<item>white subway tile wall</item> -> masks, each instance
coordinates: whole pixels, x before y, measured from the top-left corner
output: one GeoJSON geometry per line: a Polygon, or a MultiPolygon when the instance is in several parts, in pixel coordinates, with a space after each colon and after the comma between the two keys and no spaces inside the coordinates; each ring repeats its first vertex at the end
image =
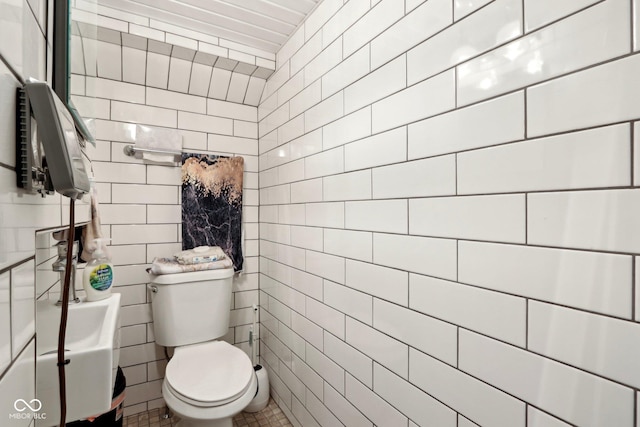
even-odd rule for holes
{"type": "Polygon", "coordinates": [[[324,0],[277,54],[277,65],[258,110],[260,181],[260,286],[263,360],[273,379],[272,394],[295,426],[465,426],[544,427],[612,425],[630,427],[640,426],[638,362],[639,305],[640,203],[640,117],[638,83],[638,0],[575,0],[558,3],[547,0],[419,0],[341,1],[324,0]]]}
{"type": "MultiPolygon", "coordinates": [[[[53,2],[44,0],[35,1],[19,0],[15,1],[0,1],[0,324],[0,410],[4,424],[21,427],[34,426],[33,417],[22,417],[13,405],[19,398],[31,403],[37,397],[35,388],[36,324],[35,299],[59,281],[59,276],[50,269],[56,252],[52,247],[54,242],[35,233],[40,229],[61,227],[69,223],[69,202],[57,194],[44,197],[26,192],[16,186],[15,118],[16,90],[29,76],[46,82],[51,76],[51,64],[47,60],[51,53],[52,31],[47,11],[53,9],[53,2]],[[47,261],[38,266],[34,260],[36,254],[47,261]]],[[[106,112],[104,103],[83,96],[77,103],[102,118],[106,112]]],[[[88,212],[87,202],[77,201],[75,222],[86,220],[88,212]]],[[[73,93],[83,95],[86,88],[77,89],[75,81],[73,93]]]]}
{"type": "MultiPolygon", "coordinates": [[[[244,273],[234,280],[230,330],[224,339],[248,352],[249,326],[253,320],[252,304],[259,305],[258,283],[259,267],[259,254],[258,120],[257,107],[242,104],[246,85],[237,86],[236,103],[207,97],[213,71],[191,74],[191,62],[150,52],[147,58],[162,61],[154,65],[147,64],[148,73],[137,80],[126,77],[126,66],[122,75],[98,76],[73,75],[76,81],[85,82],[86,102],[77,103],[83,117],[96,119],[97,148],[93,152],[93,170],[100,185],[102,224],[106,234],[110,236],[117,280],[115,291],[122,293],[122,344],[120,364],[124,369],[129,384],[124,414],[132,414],[163,406],[161,387],[166,362],[164,352],[154,341],[150,301],[146,288],[148,276],[145,270],[155,257],[171,256],[181,249],[181,173],[179,165],[163,166],[148,164],[123,154],[124,145],[134,142],[131,135],[132,123],[176,129],[182,134],[184,151],[208,152],[212,154],[239,155],[245,158],[243,227],[245,235],[245,256],[244,273]],[[184,86],[185,82],[192,85],[191,89],[184,86]]],[[[288,225],[272,229],[263,226],[262,235],[283,243],[282,248],[276,248],[282,261],[304,269],[305,249],[291,248],[288,225]]],[[[275,297],[269,306],[286,325],[290,325],[291,309],[275,297]]],[[[303,309],[305,301],[286,288],[278,294],[283,301],[299,309],[294,301],[301,301],[303,309]]],[[[290,171],[281,173],[282,180],[301,181],[305,173],[289,166],[290,171]]],[[[167,34],[166,42],[182,46],[190,39],[167,34]]],[[[30,330],[20,316],[13,322],[28,334],[30,330]]],[[[283,345],[295,347],[293,339],[282,339],[283,345]]],[[[285,201],[280,194],[273,193],[274,203],[285,201]]],[[[304,339],[297,337],[301,343],[304,355],[304,339]]],[[[189,38],[199,34],[184,33],[189,38]]],[[[133,24],[129,24],[129,32],[133,32],[133,24]]],[[[288,270],[287,264],[277,264],[288,270]]],[[[19,311],[24,317],[28,311],[19,311]]],[[[230,91],[235,87],[232,79],[230,91]]]]}
{"type": "MultiPolygon", "coordinates": [[[[267,81],[233,75],[230,71],[193,62],[189,86],[183,60],[149,52],[144,59],[137,50],[90,40],[82,46],[86,69],[73,60],[72,92],[83,115],[95,118],[98,147],[91,150],[102,206],[104,234],[113,238],[113,254],[123,298],[123,346],[120,358],[128,379],[127,414],[163,406],[160,388],[165,366],[164,353],[154,343],[144,270],[154,258],[180,250],[179,168],[149,166],[122,154],[133,122],[181,129],[186,149],[245,156],[246,275],[235,281],[231,329],[225,338],[245,350],[252,303],[261,302],[261,361],[269,370],[274,397],[295,426],[555,426],[640,426],[640,408],[637,341],[640,330],[639,215],[640,116],[638,84],[640,3],[636,0],[465,0],[324,0],[275,56],[228,41],[101,6],[97,18],[89,2],[76,1],[75,17],[111,29],[277,70],[267,81]],[[230,98],[259,108],[221,101],[230,98]]],[[[36,251],[48,252],[52,242],[34,242],[34,230],[65,225],[67,205],[57,196],[40,199],[15,189],[13,93],[21,78],[47,76],[46,0],[0,2],[0,206],[0,320],[0,401],[10,407],[15,398],[34,399],[34,299],[56,283],[48,261],[38,266],[32,261],[36,251]]]]}

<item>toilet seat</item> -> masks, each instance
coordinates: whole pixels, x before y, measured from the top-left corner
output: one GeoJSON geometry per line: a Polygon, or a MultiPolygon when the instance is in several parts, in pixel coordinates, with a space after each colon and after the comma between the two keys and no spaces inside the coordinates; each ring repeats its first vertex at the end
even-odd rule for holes
{"type": "Polygon", "coordinates": [[[207,426],[216,425],[215,423],[226,418],[228,422],[224,421],[221,425],[227,427],[231,427],[231,418],[248,406],[256,394],[258,382],[255,374],[246,392],[236,400],[219,406],[203,407],[190,404],[182,400],[182,398],[174,394],[168,386],[166,379],[162,382],[162,396],[166,404],[177,416],[181,418],[183,423],[188,421],[187,425],[190,425],[191,421],[202,422],[207,426]]]}
{"type": "Polygon", "coordinates": [[[176,348],[174,355],[166,367],[165,382],[168,389],[178,398],[184,402],[199,407],[212,407],[224,405],[237,399],[245,393],[252,384],[252,380],[255,375],[252,364],[246,353],[238,348],[223,341],[213,341],[176,348]]]}

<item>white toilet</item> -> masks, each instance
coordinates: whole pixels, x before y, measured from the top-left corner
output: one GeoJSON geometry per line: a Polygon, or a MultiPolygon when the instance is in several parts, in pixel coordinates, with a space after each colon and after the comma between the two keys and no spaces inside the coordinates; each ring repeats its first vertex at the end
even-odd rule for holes
{"type": "Polygon", "coordinates": [[[232,427],[232,416],[243,410],[253,399],[257,391],[257,379],[250,359],[244,351],[226,342],[217,340],[228,332],[232,291],[233,268],[162,275],[151,275],[152,309],[156,344],[176,348],[167,366],[162,388],[162,395],[168,407],[181,418],[179,427],[232,427]]]}

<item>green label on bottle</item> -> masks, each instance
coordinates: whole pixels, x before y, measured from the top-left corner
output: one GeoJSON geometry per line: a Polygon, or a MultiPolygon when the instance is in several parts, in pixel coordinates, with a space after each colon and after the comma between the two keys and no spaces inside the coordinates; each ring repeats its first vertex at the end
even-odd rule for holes
{"type": "Polygon", "coordinates": [[[113,272],[111,266],[108,264],[100,264],[91,271],[89,281],[92,288],[99,291],[104,291],[110,288],[112,284],[113,278],[113,272]]]}

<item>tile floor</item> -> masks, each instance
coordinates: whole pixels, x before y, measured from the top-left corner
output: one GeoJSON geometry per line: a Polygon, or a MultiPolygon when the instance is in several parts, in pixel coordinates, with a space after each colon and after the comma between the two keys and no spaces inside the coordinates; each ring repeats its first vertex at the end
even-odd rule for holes
{"type": "MultiPolygon", "coordinates": [[[[241,413],[235,416],[233,422],[233,427],[286,427],[292,425],[273,399],[270,400],[266,408],[259,412],[255,413],[241,413]]],[[[123,427],[171,427],[175,426],[178,420],[176,416],[168,419],[163,418],[164,412],[164,408],[151,410],[147,412],[131,415],[124,418],[123,427]]]]}

